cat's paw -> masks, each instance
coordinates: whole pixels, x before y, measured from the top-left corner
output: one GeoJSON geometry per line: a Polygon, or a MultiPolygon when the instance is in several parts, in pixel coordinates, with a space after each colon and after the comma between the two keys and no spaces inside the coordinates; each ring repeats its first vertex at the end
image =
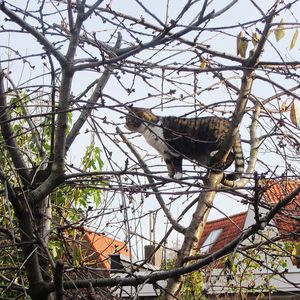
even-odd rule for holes
{"type": "Polygon", "coordinates": [[[217,155],[218,151],[219,150],[215,150],[215,151],[210,152],[210,156],[211,158],[215,156],[216,153],[217,155]]]}
{"type": "Polygon", "coordinates": [[[182,173],[180,172],[176,172],[174,176],[173,177],[174,179],[179,180],[182,178],[182,173]]]}

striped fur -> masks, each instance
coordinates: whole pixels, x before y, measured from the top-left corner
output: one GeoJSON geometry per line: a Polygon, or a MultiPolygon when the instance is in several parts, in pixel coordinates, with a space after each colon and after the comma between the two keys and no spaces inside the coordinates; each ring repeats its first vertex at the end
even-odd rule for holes
{"type": "MultiPolygon", "coordinates": [[[[209,169],[217,166],[212,158],[219,149],[229,130],[230,126],[230,121],[223,118],[213,117],[191,118],[183,118],[171,116],[165,117],[159,117],[152,113],[150,109],[131,107],[126,117],[126,126],[129,130],[141,133],[149,144],[157,150],[163,157],[168,168],[169,177],[175,178],[180,178],[182,171],[182,159],[185,158],[197,161],[200,165],[209,169]]],[[[238,134],[235,138],[232,150],[229,155],[226,162],[223,166],[217,168],[226,169],[235,161],[235,173],[227,175],[225,179],[234,180],[240,177],[244,170],[244,162],[243,153],[241,145],[240,135],[238,134]]]]}

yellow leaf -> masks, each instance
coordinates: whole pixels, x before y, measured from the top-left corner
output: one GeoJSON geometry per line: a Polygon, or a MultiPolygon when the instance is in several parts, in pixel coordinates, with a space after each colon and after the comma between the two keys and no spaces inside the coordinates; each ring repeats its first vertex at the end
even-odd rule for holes
{"type": "Polygon", "coordinates": [[[294,33],[291,43],[290,44],[289,50],[290,48],[290,50],[293,49],[296,43],[298,36],[298,28],[294,33]]]}
{"type": "Polygon", "coordinates": [[[256,46],[258,43],[260,39],[260,35],[256,32],[255,31],[252,35],[252,42],[253,46],[256,46]]]}
{"type": "Polygon", "coordinates": [[[287,107],[286,103],[287,104],[286,100],[283,100],[281,107],[281,112],[286,112],[287,108],[287,107]]]}
{"type": "Polygon", "coordinates": [[[300,268],[300,242],[296,242],[298,243],[295,243],[292,253],[291,259],[293,264],[294,265],[298,268],[300,268]]]}
{"type": "Polygon", "coordinates": [[[245,33],[243,29],[238,35],[237,38],[237,55],[241,55],[239,56],[244,57],[246,56],[247,46],[248,48],[248,42],[246,38],[245,37],[245,33]]]}
{"type": "Polygon", "coordinates": [[[294,100],[291,107],[290,116],[291,122],[296,126],[298,126],[300,114],[299,107],[296,99],[294,99],[294,100]]]}
{"type": "Polygon", "coordinates": [[[206,69],[208,61],[205,59],[201,59],[200,68],[201,69],[206,69]]]}
{"type": "Polygon", "coordinates": [[[285,20],[281,19],[280,23],[276,29],[274,35],[275,33],[276,40],[278,41],[284,37],[285,36],[285,32],[284,21],[285,20]]]}

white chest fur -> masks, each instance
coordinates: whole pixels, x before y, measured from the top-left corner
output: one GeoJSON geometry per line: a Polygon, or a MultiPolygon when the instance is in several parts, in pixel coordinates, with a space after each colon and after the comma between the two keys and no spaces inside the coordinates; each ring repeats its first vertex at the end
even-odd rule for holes
{"type": "Polygon", "coordinates": [[[143,133],[144,138],[145,138],[149,145],[150,145],[154,148],[162,155],[169,151],[168,147],[164,141],[163,130],[164,129],[159,126],[148,126],[143,133]]]}
{"type": "MultiPolygon", "coordinates": [[[[150,145],[158,151],[162,156],[166,162],[168,167],[168,171],[170,172],[170,168],[174,168],[170,166],[170,161],[168,164],[167,160],[170,160],[170,155],[178,157],[180,155],[176,152],[171,150],[166,143],[165,140],[163,132],[163,128],[162,128],[160,123],[159,122],[156,126],[154,125],[145,126],[144,128],[140,128],[144,137],[149,145],[150,145]]],[[[174,177],[176,179],[180,179],[183,175],[179,172],[175,172],[174,177]]],[[[173,169],[171,172],[173,173],[173,169]]]]}

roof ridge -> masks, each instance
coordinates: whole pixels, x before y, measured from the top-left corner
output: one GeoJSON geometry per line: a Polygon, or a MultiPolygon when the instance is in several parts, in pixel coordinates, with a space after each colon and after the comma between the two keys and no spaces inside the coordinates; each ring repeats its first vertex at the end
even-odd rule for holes
{"type": "Polygon", "coordinates": [[[225,216],[224,217],[213,220],[207,221],[206,225],[207,224],[210,224],[218,222],[229,219],[237,217],[241,215],[247,214],[248,212],[248,208],[246,211],[231,215],[225,216]]]}

